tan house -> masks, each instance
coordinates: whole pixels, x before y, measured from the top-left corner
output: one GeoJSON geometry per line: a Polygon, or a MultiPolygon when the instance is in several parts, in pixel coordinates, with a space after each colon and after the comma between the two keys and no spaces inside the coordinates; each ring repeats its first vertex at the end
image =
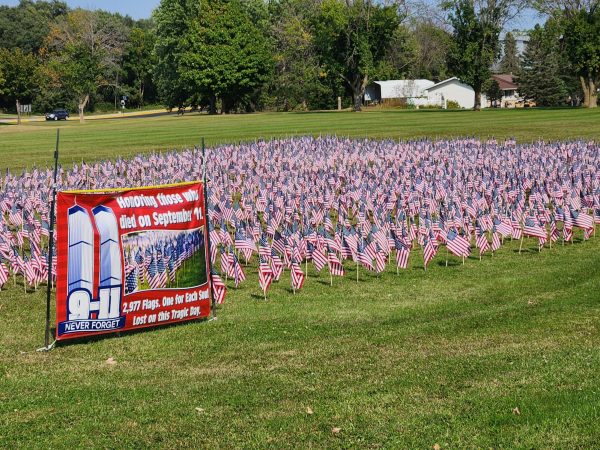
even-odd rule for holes
{"type": "Polygon", "coordinates": [[[505,108],[523,107],[523,98],[519,96],[518,90],[518,86],[516,83],[512,74],[493,74],[492,79],[498,82],[499,86],[502,91],[502,98],[500,103],[500,107],[505,108]]]}

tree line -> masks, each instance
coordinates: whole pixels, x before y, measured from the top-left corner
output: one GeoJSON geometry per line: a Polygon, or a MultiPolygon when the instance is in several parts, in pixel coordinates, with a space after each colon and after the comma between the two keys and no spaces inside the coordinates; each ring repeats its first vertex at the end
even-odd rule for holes
{"type": "Polygon", "coordinates": [[[478,110],[483,92],[493,99],[499,95],[499,87],[489,79],[493,70],[515,74],[522,94],[542,107],[567,103],[596,107],[600,72],[600,0],[487,0],[442,0],[434,14],[403,2],[364,0],[162,0],[150,19],[140,20],[108,12],[69,8],[65,2],[22,0],[17,7],[0,6],[0,107],[18,112],[22,103],[32,103],[39,113],[59,106],[78,111],[82,121],[85,111],[118,108],[121,98],[126,97],[128,109],[159,103],[169,108],[187,106],[225,113],[264,110],[304,110],[336,108],[339,96],[345,106],[359,111],[367,84],[379,79],[424,78],[439,81],[454,75],[473,87],[478,110]],[[514,38],[509,32],[501,41],[502,32],[525,7],[535,7],[547,20],[529,31],[529,42],[523,54],[518,54],[514,38]]]}

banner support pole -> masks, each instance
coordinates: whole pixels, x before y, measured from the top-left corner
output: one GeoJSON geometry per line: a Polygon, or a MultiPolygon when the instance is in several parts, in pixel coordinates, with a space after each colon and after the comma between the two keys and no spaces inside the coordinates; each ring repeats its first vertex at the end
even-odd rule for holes
{"type": "Polygon", "coordinates": [[[207,193],[207,172],[206,153],[204,136],[201,141],[202,148],[203,168],[203,177],[202,175],[203,183],[205,210],[206,229],[208,255],[207,262],[208,269],[207,278],[210,286],[211,302],[211,310],[212,316],[211,320],[217,320],[216,309],[216,303],[213,289],[212,272],[211,249],[210,244],[209,219],[208,211],[209,207],[209,201],[207,193]]]}
{"type": "Polygon", "coordinates": [[[56,142],[54,154],[54,170],[51,205],[50,216],[49,242],[48,257],[47,261],[48,273],[47,285],[46,306],[45,337],[45,343],[44,350],[48,351],[54,346],[50,344],[50,321],[51,299],[52,267],[54,244],[55,209],[57,181],[58,161],[59,151],[60,129],[57,129],[56,138],[56,142]]]}

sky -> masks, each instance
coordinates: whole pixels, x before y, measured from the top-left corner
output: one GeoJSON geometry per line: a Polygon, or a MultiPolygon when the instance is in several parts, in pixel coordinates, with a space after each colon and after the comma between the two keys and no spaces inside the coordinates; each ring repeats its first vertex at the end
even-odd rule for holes
{"type": "MultiPolygon", "coordinates": [[[[160,3],[160,0],[75,0],[65,0],[70,7],[81,7],[87,9],[101,9],[113,12],[117,12],[123,15],[128,15],[135,19],[149,18],[153,9],[160,3]]],[[[15,6],[19,4],[19,0],[0,0],[0,5],[4,5],[15,6]]]]}

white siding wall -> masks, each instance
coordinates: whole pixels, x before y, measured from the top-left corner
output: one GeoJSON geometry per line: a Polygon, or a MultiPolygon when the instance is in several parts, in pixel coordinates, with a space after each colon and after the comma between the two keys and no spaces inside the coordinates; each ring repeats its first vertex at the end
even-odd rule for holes
{"type": "MultiPolygon", "coordinates": [[[[475,99],[474,91],[471,87],[456,80],[449,81],[450,82],[428,89],[428,98],[429,104],[435,105],[444,106],[444,101],[456,101],[463,108],[469,109],[473,108],[475,99]]],[[[481,106],[485,108],[486,102],[485,96],[482,95],[481,106]]]]}

